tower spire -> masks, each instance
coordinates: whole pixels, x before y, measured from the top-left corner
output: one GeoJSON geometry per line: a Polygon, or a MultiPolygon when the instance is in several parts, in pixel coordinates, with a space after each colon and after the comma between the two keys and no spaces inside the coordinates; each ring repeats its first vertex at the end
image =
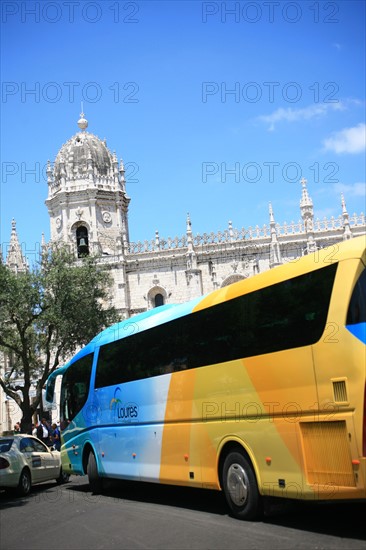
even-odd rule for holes
{"type": "Polygon", "coordinates": [[[27,271],[27,266],[26,261],[22,254],[21,248],[18,237],[16,229],[16,222],[13,218],[12,223],[12,227],[9,247],[6,261],[6,265],[15,273],[19,273],[27,271]]]}
{"type": "Polygon", "coordinates": [[[302,186],[302,194],[300,202],[300,206],[302,215],[306,213],[307,210],[311,214],[313,214],[313,203],[308,193],[307,186],[307,180],[303,177],[300,181],[300,182],[302,186]]]}
{"type": "Polygon", "coordinates": [[[307,180],[303,177],[300,182],[302,186],[302,194],[300,202],[300,206],[301,216],[303,220],[304,224],[304,228],[307,238],[306,253],[311,253],[316,251],[317,247],[314,238],[314,229],[313,224],[314,220],[313,207],[313,203],[308,193],[307,186],[307,180]]]}
{"type": "Polygon", "coordinates": [[[83,110],[83,102],[81,102],[81,109],[80,118],[77,123],[79,127],[82,131],[85,131],[88,126],[88,122],[86,118],[85,117],[83,110]]]}
{"type": "Polygon", "coordinates": [[[187,268],[185,272],[186,276],[187,284],[189,287],[189,299],[202,295],[203,291],[202,280],[202,272],[198,265],[197,255],[195,251],[194,244],[194,238],[193,240],[191,221],[189,213],[187,213],[186,224],[187,245],[186,260],[186,264],[187,268]]]}
{"type": "Polygon", "coordinates": [[[271,268],[281,264],[282,262],[279,243],[278,241],[277,234],[276,223],[274,217],[273,209],[271,203],[269,203],[270,230],[271,241],[270,244],[270,266],[271,268]]]}
{"type": "Polygon", "coordinates": [[[191,214],[187,213],[186,224],[187,246],[187,268],[188,270],[193,269],[197,269],[197,259],[193,244],[192,231],[190,215],[191,214]]]}
{"type": "Polygon", "coordinates": [[[341,193],[342,216],[342,221],[344,230],[343,235],[343,240],[347,240],[352,238],[353,237],[350,226],[349,219],[349,215],[347,210],[345,201],[343,193],[341,193]]]}

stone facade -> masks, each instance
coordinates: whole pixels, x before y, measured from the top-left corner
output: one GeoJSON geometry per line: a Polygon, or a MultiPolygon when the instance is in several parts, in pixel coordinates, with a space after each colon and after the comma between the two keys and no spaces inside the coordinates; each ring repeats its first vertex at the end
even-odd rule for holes
{"type": "Polygon", "coordinates": [[[300,202],[300,220],[296,223],[279,225],[275,221],[273,210],[269,204],[269,224],[261,227],[234,229],[230,221],[226,231],[199,235],[193,235],[189,214],[187,218],[185,235],[173,238],[162,238],[157,231],[152,241],[134,242],[130,240],[128,225],[128,211],[130,200],[127,194],[123,162],[118,163],[116,154],[109,151],[105,142],[86,131],[88,124],[82,112],[79,122],[79,131],[60,149],[52,169],[50,162],[47,170],[49,193],[46,202],[49,212],[51,228],[51,240],[65,242],[75,250],[75,255],[99,253],[100,264],[111,270],[114,280],[115,305],[124,319],[163,303],[178,303],[186,301],[241,279],[248,277],[345,239],[365,233],[365,214],[349,216],[343,196],[341,200],[342,212],[338,218],[315,220],[312,201],[308,193],[306,179],[301,179],[302,191],[300,202]]]}

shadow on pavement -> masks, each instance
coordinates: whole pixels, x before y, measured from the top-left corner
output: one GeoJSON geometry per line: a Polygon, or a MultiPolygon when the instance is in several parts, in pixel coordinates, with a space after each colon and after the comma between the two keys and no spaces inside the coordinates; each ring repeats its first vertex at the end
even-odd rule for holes
{"type": "MultiPolygon", "coordinates": [[[[357,540],[366,540],[366,529],[365,525],[366,511],[366,501],[334,502],[311,502],[289,501],[281,499],[265,499],[265,515],[262,521],[268,524],[276,525],[298,530],[357,540]]],[[[223,494],[216,491],[140,482],[136,483],[127,481],[114,480],[105,482],[103,497],[135,502],[143,502],[193,510],[223,516],[229,515],[223,494]]],[[[66,489],[79,492],[90,493],[88,481],[86,477],[79,480],[78,484],[69,484],[66,489]]]]}

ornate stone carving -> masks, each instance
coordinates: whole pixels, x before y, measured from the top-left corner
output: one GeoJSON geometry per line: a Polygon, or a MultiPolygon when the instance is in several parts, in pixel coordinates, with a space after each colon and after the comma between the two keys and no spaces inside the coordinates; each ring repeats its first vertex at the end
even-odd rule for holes
{"type": "Polygon", "coordinates": [[[108,224],[112,222],[112,217],[110,212],[109,211],[105,211],[103,212],[102,213],[102,218],[104,223],[108,224]]]}
{"type": "Polygon", "coordinates": [[[76,217],[80,220],[82,216],[83,212],[83,211],[79,206],[75,213],[76,217]]]}

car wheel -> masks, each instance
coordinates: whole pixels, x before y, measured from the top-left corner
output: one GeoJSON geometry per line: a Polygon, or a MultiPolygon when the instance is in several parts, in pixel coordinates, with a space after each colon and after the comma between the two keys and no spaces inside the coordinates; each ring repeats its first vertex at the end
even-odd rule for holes
{"type": "Polygon", "coordinates": [[[103,479],[99,475],[95,457],[94,453],[90,452],[88,457],[87,470],[90,488],[93,494],[100,494],[103,489],[103,479]]]}
{"type": "Polygon", "coordinates": [[[233,516],[239,519],[246,520],[252,520],[257,519],[263,514],[263,505],[261,496],[259,492],[255,474],[247,458],[239,451],[229,452],[224,462],[222,470],[222,481],[225,497],[233,516]]]}
{"type": "Polygon", "coordinates": [[[18,495],[22,496],[26,496],[30,493],[31,487],[31,477],[30,473],[28,469],[23,469],[21,473],[17,490],[18,495]]]}
{"type": "Polygon", "coordinates": [[[56,480],[57,484],[63,484],[68,482],[70,477],[70,476],[68,473],[64,472],[62,468],[61,468],[59,477],[56,480]]]}

